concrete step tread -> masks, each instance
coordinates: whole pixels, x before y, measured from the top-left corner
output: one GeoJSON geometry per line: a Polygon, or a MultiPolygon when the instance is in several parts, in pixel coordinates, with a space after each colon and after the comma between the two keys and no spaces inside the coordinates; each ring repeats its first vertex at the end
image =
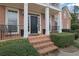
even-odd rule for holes
{"type": "Polygon", "coordinates": [[[41,54],[46,54],[47,53],[55,50],[59,48],[58,47],[53,45],[51,46],[49,46],[45,48],[39,50],[37,51],[41,54]]]}
{"type": "Polygon", "coordinates": [[[37,43],[41,42],[52,41],[49,39],[43,39],[45,40],[41,39],[36,39],[38,40],[28,40],[32,43],[37,43]]]}
{"type": "Polygon", "coordinates": [[[53,45],[54,43],[50,41],[43,43],[38,44],[40,43],[33,45],[35,48],[39,48],[50,45],[53,45]]]}
{"type": "Polygon", "coordinates": [[[36,36],[29,36],[29,38],[32,37],[30,38],[37,37],[50,37],[46,35],[38,35],[36,36]]]}
{"type": "Polygon", "coordinates": [[[42,39],[46,38],[50,38],[47,36],[41,35],[43,36],[32,36],[27,38],[31,40],[37,39],[35,40],[40,39],[42,38],[42,39]]]}
{"type": "Polygon", "coordinates": [[[38,38],[29,38],[30,41],[34,40],[38,40],[38,39],[42,40],[51,39],[47,37],[42,37],[44,38],[40,37],[38,38]]]}

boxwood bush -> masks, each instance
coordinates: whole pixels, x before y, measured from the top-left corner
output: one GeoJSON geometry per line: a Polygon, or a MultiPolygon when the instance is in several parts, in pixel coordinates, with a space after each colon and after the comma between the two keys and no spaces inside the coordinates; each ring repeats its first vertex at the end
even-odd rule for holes
{"type": "Polygon", "coordinates": [[[77,23],[75,23],[71,25],[71,29],[74,31],[77,29],[79,29],[79,24],[77,23]]]}
{"type": "Polygon", "coordinates": [[[79,48],[79,39],[77,39],[76,41],[75,39],[73,46],[75,46],[75,47],[79,48]]]}
{"type": "Polygon", "coordinates": [[[76,31],[72,30],[70,31],[75,34],[75,40],[79,38],[79,29],[74,30],[76,31]]]}
{"type": "Polygon", "coordinates": [[[73,44],[73,43],[75,39],[75,34],[73,33],[54,33],[50,35],[51,40],[58,46],[62,48],[66,47],[73,44]]]}

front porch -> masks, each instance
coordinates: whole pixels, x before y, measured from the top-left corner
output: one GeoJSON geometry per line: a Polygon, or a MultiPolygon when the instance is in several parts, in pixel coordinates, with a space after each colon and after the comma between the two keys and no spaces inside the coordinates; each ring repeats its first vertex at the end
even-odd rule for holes
{"type": "Polygon", "coordinates": [[[7,7],[5,11],[6,11],[6,20],[5,18],[6,23],[0,26],[1,37],[0,35],[1,40],[6,39],[15,39],[26,38],[27,40],[27,37],[29,41],[32,45],[38,52],[38,53],[43,54],[45,54],[55,50],[59,48],[53,44],[55,43],[51,42],[50,36],[49,38],[50,32],[57,32],[61,33],[62,31],[61,22],[62,24],[61,19],[61,11],[57,10],[53,8],[50,8],[49,5],[46,6],[34,3],[26,3],[25,3],[23,8],[23,5],[24,4],[20,4],[22,7],[22,8],[17,6],[20,6],[17,4],[13,5],[15,4],[0,4],[3,5],[6,7],[7,7]],[[20,11],[19,9],[23,10],[25,11],[20,11]]]}
{"type": "MultiPolygon", "coordinates": [[[[0,36],[1,40],[4,39],[5,39],[4,36],[9,37],[9,38],[13,36],[16,37],[21,37],[21,36],[25,38],[28,38],[29,35],[38,35],[36,34],[41,35],[42,34],[49,35],[51,31],[52,32],[62,32],[62,28],[61,24],[62,26],[61,15],[61,11],[57,10],[53,8],[50,8],[49,5],[47,6],[42,5],[38,3],[34,3],[22,4],[15,4],[17,3],[13,4],[1,3],[0,6],[4,7],[2,6],[4,6],[5,10],[4,11],[6,12],[4,12],[6,16],[7,17],[3,18],[3,22],[0,23],[0,31],[1,35],[0,36]],[[14,15],[16,19],[16,22],[14,23],[7,20],[13,19],[11,15],[13,14],[14,15]],[[16,18],[15,14],[16,15],[18,16],[16,18]],[[8,36],[5,35],[9,34],[8,35],[8,36]],[[9,18],[11,19],[8,19],[9,18]],[[15,33],[16,32],[18,33],[15,33]]],[[[13,21],[15,20],[11,20],[13,21]]]]}

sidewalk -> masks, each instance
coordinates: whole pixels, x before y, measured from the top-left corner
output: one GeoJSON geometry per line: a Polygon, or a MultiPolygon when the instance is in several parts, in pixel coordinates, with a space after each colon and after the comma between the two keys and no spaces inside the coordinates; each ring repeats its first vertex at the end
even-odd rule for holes
{"type": "Polygon", "coordinates": [[[47,54],[50,56],[79,56],[79,49],[73,46],[71,46],[67,48],[59,48],[59,52],[54,52],[56,53],[47,54]]]}

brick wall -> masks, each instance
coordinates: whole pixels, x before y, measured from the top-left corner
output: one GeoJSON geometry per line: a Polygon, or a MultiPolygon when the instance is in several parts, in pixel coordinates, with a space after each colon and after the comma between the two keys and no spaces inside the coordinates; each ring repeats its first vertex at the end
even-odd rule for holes
{"type": "Polygon", "coordinates": [[[63,11],[62,14],[62,19],[63,29],[70,29],[71,27],[71,20],[67,13],[67,11],[63,11]]]}
{"type": "Polygon", "coordinates": [[[4,6],[0,6],[0,25],[4,25],[5,21],[5,7],[4,6]]]}

